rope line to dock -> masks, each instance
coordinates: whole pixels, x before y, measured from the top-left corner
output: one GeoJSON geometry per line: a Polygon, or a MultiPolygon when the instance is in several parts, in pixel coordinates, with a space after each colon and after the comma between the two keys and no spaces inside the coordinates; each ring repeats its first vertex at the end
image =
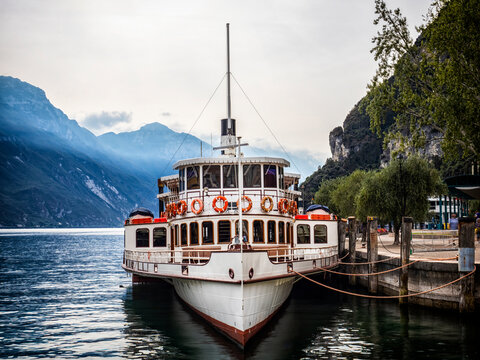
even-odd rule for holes
{"type": "Polygon", "coordinates": [[[316,284],[331,290],[339,292],[345,294],[360,297],[376,299],[396,299],[417,296],[432,292],[448,286],[453,284],[475,273],[476,269],[476,266],[474,266],[474,269],[469,273],[460,277],[460,278],[454,280],[450,282],[434,288],[420,292],[402,295],[382,296],[371,295],[354,293],[332,287],[312,279],[294,270],[292,270],[294,273],[316,284]]]}
{"type": "MultiPolygon", "coordinates": [[[[350,265],[354,266],[365,265],[374,264],[388,261],[394,259],[398,259],[398,257],[390,257],[388,258],[371,262],[354,262],[356,263],[343,262],[339,261],[338,264],[343,265],[350,265]]],[[[453,257],[443,258],[424,258],[418,259],[416,260],[425,261],[443,261],[454,260],[458,259],[458,255],[457,255],[453,257]]],[[[340,260],[344,258],[343,256],[340,260]]]]}
{"type": "Polygon", "coordinates": [[[422,261],[420,260],[415,260],[411,262],[410,262],[399,267],[379,272],[373,273],[345,273],[327,269],[322,269],[323,271],[331,273],[340,275],[359,276],[368,276],[379,275],[395,271],[404,268],[413,264],[422,261]]]}
{"type": "Polygon", "coordinates": [[[351,266],[365,265],[374,264],[388,261],[389,260],[395,259],[397,257],[392,257],[388,258],[380,260],[369,262],[357,262],[353,263],[343,262],[338,262],[338,264],[345,265],[353,265],[351,266]]]}

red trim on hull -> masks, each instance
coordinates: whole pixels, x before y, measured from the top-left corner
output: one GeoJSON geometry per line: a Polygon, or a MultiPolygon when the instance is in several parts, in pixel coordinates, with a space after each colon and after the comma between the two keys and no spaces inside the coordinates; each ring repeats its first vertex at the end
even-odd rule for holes
{"type": "Polygon", "coordinates": [[[234,341],[243,347],[255,334],[259,332],[261,328],[267,324],[270,320],[281,308],[283,304],[265,319],[259,323],[252,327],[244,331],[237,329],[236,328],[221,322],[203,313],[182,299],[180,298],[183,302],[187,305],[196,313],[207,321],[221,332],[234,341]]]}

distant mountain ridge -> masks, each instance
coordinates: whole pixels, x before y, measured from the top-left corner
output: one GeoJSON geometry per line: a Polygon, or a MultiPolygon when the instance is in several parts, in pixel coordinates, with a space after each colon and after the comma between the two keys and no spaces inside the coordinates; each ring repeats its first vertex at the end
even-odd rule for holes
{"type": "MultiPolygon", "coordinates": [[[[150,124],[135,132],[97,137],[74,120],[69,119],[60,109],[54,107],[47,98],[43,90],[13,77],[0,76],[0,227],[76,227],[121,226],[131,209],[141,205],[158,211],[156,197],[156,179],[159,175],[159,168],[165,168],[166,173],[171,173],[171,166],[166,168],[169,161],[163,154],[170,154],[174,142],[184,138],[184,134],[177,133],[160,124],[150,124]],[[158,144],[158,148],[147,151],[148,140],[142,148],[141,139],[159,135],[160,130],[167,134],[158,144]],[[111,149],[123,141],[131,145],[126,154],[111,149]]],[[[184,143],[200,145],[200,140],[188,134],[184,143]]],[[[177,156],[188,155],[181,150],[177,156]]],[[[192,150],[188,157],[197,156],[192,150]]]]}
{"type": "MultiPolygon", "coordinates": [[[[172,166],[175,161],[188,158],[210,155],[212,146],[191,135],[176,132],[159,123],[148,124],[135,131],[120,133],[107,133],[97,137],[51,104],[43,90],[13,77],[0,76],[0,227],[88,227],[121,226],[130,211],[136,206],[144,206],[158,213],[156,178],[174,173],[172,166]]],[[[292,153],[294,161],[302,170],[312,165],[312,161],[307,161],[292,153]]],[[[264,151],[252,147],[246,153],[253,155],[266,155],[264,151]]],[[[285,157],[280,153],[275,151],[269,155],[285,157]]],[[[297,172],[292,163],[292,172],[297,172]]]]}

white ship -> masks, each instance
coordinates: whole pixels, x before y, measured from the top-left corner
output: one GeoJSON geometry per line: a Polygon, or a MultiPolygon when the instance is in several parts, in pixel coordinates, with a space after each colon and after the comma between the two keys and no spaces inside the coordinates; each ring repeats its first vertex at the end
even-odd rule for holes
{"type": "MultiPolygon", "coordinates": [[[[172,284],[180,298],[191,308],[224,334],[242,346],[268,322],[287,299],[298,276],[296,272],[311,275],[338,264],[338,224],[334,215],[321,208],[299,215],[297,203],[301,194],[298,190],[299,175],[284,172],[291,164],[282,158],[262,157],[243,157],[241,150],[242,143],[236,135],[236,120],[231,117],[230,94],[230,66],[227,57],[227,118],[221,120],[221,154],[217,157],[182,160],[173,165],[178,174],[161,178],[158,182],[160,217],[155,219],[152,213],[144,208],[133,211],[125,223],[125,247],[122,267],[131,274],[133,282],[146,282],[161,279],[172,284]]],[[[227,23],[227,50],[228,46],[228,27],[227,23]]]]}

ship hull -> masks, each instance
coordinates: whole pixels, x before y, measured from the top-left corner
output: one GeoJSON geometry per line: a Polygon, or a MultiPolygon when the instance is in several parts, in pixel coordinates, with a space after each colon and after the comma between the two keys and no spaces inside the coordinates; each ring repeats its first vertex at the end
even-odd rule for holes
{"type": "Polygon", "coordinates": [[[173,279],[174,288],[181,299],[198,314],[223,333],[243,347],[275,314],[290,295],[294,281],[294,277],[288,277],[279,279],[243,284],[239,284],[183,279],[173,279]]]}

